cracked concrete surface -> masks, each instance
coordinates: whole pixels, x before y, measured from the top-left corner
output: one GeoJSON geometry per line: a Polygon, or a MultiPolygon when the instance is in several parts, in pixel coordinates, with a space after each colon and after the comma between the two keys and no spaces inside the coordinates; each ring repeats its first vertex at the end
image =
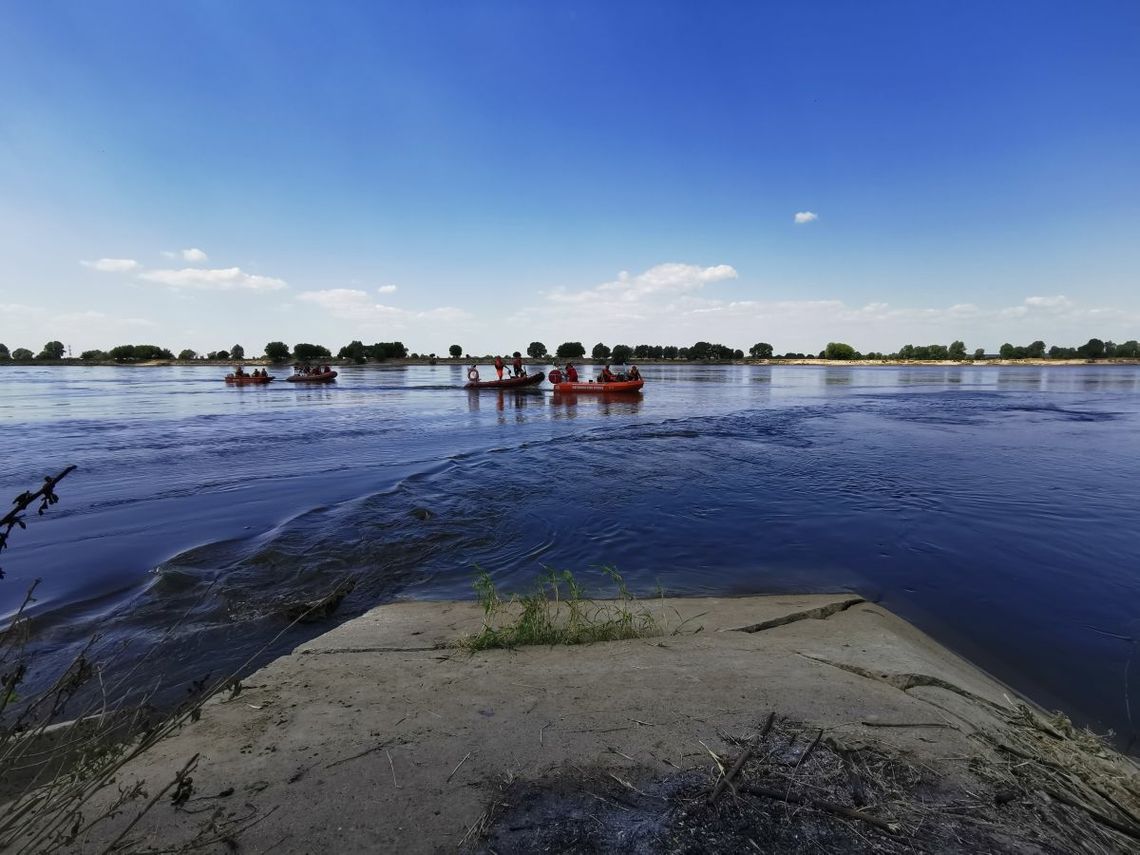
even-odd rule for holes
{"type": "MultiPolygon", "coordinates": [[[[455,851],[504,779],[535,779],[567,764],[605,766],[618,775],[705,769],[711,764],[706,745],[724,745],[723,736],[753,734],[770,710],[810,724],[849,746],[872,741],[918,759],[946,779],[965,774],[965,759],[979,754],[973,730],[998,727],[993,708],[1008,709],[1015,693],[884,609],[847,594],[833,595],[666,599],[646,603],[677,635],[574,647],[494,650],[472,654],[439,647],[480,626],[483,611],[474,603],[405,602],[382,606],[302,646],[250,676],[238,697],[212,699],[199,718],[130,766],[122,779],[143,778],[155,793],[192,754],[201,754],[193,779],[196,796],[232,792],[228,799],[201,802],[264,817],[239,838],[245,851],[455,851]]],[[[132,831],[140,846],[172,847],[190,841],[205,819],[162,801],[132,831]]],[[[78,851],[94,850],[125,818],[98,827],[78,851]]]]}

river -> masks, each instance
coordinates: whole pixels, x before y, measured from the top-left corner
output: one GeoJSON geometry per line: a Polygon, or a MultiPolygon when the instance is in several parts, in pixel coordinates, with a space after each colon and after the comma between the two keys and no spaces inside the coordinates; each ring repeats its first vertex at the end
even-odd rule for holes
{"type": "Polygon", "coordinates": [[[474,572],[486,568],[505,590],[527,588],[544,567],[570,570],[606,594],[601,565],[615,566],[636,593],[698,595],[850,590],[888,607],[1027,695],[1135,748],[1140,704],[1140,664],[1134,654],[1140,627],[1140,368],[1121,366],[995,367],[645,366],[646,391],[634,399],[560,398],[549,392],[464,392],[462,365],[345,367],[336,385],[228,388],[217,367],[5,367],[0,370],[0,496],[6,500],[70,463],[79,466],[59,487],[61,502],[13,536],[1,559],[0,610],[12,611],[33,578],[42,578],[33,609],[44,662],[72,653],[94,630],[138,663],[137,679],[164,679],[172,692],[194,677],[223,674],[260,649],[256,663],[379,603],[399,598],[471,598],[474,572]],[[295,628],[263,648],[284,626],[282,604],[326,593],[349,576],[358,582],[333,619],[295,628]]]}

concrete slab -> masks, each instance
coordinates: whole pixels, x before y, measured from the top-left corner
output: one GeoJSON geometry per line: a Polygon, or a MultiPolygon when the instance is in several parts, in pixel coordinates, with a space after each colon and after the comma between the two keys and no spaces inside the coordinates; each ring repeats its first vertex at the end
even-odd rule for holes
{"type": "MultiPolygon", "coordinates": [[[[539,778],[561,767],[603,767],[619,777],[709,768],[709,745],[723,751],[726,735],[748,737],[772,710],[855,745],[868,740],[923,759],[947,779],[968,774],[965,761],[982,750],[972,732],[1002,726],[989,704],[1008,705],[1014,693],[885,610],[847,594],[797,597],[662,600],[646,604],[683,631],[679,635],[569,647],[537,647],[469,653],[439,647],[479,628],[483,612],[472,603],[399,603],[382,606],[306,644],[250,676],[237,698],[214,698],[203,707],[202,716],[125,768],[123,780],[140,779],[155,793],[196,753],[193,806],[247,813],[254,823],[241,834],[243,849],[286,853],[367,851],[424,852],[455,851],[505,780],[539,778]],[[914,693],[899,675],[921,675],[933,698],[914,693]],[[937,691],[955,694],[953,709],[937,702],[937,691]]],[[[203,815],[175,809],[164,799],[131,831],[139,847],[189,846],[202,832],[203,815]]],[[[98,849],[126,819],[109,821],[76,843],[76,852],[98,849]]]]}

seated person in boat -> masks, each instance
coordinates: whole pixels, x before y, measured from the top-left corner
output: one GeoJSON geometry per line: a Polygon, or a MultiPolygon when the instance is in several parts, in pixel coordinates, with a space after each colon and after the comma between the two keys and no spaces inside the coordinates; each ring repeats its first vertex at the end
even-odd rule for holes
{"type": "Polygon", "coordinates": [[[505,364],[501,356],[496,355],[494,361],[494,367],[497,373],[498,380],[503,380],[503,372],[505,364]]]}
{"type": "Polygon", "coordinates": [[[234,377],[243,377],[247,376],[244,371],[243,367],[239,365],[235,367],[233,374],[234,377]]]}
{"type": "Polygon", "coordinates": [[[513,354],[513,362],[512,364],[514,376],[519,377],[525,376],[526,372],[523,366],[521,355],[519,351],[515,351],[513,354]]]}
{"type": "Polygon", "coordinates": [[[629,380],[633,381],[640,380],[641,376],[639,371],[636,365],[631,365],[627,374],[629,380]]]}
{"type": "Polygon", "coordinates": [[[599,382],[608,383],[613,382],[617,379],[611,370],[609,364],[606,364],[599,376],[599,382]]]}
{"type": "Polygon", "coordinates": [[[571,362],[567,362],[565,368],[566,382],[574,383],[578,382],[579,378],[578,372],[571,362]]]}

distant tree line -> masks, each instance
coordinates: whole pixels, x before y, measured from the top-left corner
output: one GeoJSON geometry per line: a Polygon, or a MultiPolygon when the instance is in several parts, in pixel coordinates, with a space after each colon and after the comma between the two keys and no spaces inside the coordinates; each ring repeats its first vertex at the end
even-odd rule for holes
{"type": "MultiPolygon", "coordinates": [[[[873,352],[861,353],[845,342],[830,342],[817,354],[790,352],[778,355],[770,343],[760,341],[748,349],[748,356],[757,359],[796,359],[922,361],[948,361],[983,360],[987,355],[979,348],[969,355],[964,341],[957,340],[949,344],[905,345],[892,353],[873,352]]],[[[636,360],[671,360],[694,361],[739,360],[744,358],[745,352],[719,343],[699,341],[687,347],[642,344],[636,345],[596,343],[589,351],[592,360],[624,363],[636,360]]],[[[1071,359],[1140,358],[1140,344],[1135,340],[1118,343],[1094,338],[1079,347],[1046,346],[1040,339],[1022,347],[1006,342],[997,355],[1004,360],[1032,359],[1071,359]]],[[[175,356],[169,349],[147,344],[127,344],[105,350],[88,350],[81,353],[78,359],[90,361],[136,362],[158,360],[244,360],[247,352],[239,343],[225,349],[203,353],[186,348],[175,356]]],[[[420,353],[410,353],[402,342],[379,342],[369,345],[356,339],[338,350],[337,358],[362,364],[370,360],[421,358],[420,353]]],[[[291,346],[279,340],[264,345],[264,357],[274,362],[332,360],[332,352],[325,346],[302,342],[291,346]]],[[[0,361],[50,361],[63,359],[67,349],[60,341],[46,342],[39,355],[24,347],[11,350],[0,342],[0,361]]],[[[567,341],[557,346],[553,355],[560,360],[585,358],[588,349],[579,341],[567,341]]],[[[540,359],[551,356],[545,344],[534,340],[525,350],[529,358],[540,359]]],[[[458,358],[465,353],[461,345],[453,344],[447,349],[451,357],[458,358]]],[[[434,360],[435,353],[422,355],[434,360]]]]}

